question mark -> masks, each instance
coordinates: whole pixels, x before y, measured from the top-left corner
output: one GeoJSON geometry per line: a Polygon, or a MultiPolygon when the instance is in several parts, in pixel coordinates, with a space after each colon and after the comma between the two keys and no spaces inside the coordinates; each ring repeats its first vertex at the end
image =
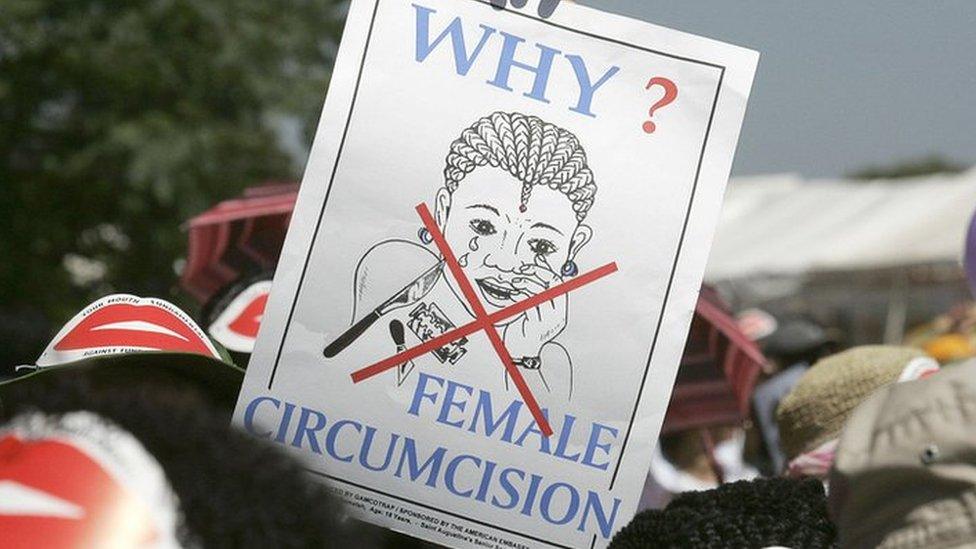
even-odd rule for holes
{"type": "MultiPolygon", "coordinates": [[[[650,79],[646,86],[646,90],[650,90],[653,86],[658,85],[664,88],[664,96],[659,100],[650,108],[648,117],[652,118],[654,114],[657,110],[674,102],[678,94],[678,88],[671,80],[661,77],[655,77],[650,79]]],[[[642,126],[645,133],[652,134],[657,130],[656,125],[653,121],[647,120],[642,126]]]]}

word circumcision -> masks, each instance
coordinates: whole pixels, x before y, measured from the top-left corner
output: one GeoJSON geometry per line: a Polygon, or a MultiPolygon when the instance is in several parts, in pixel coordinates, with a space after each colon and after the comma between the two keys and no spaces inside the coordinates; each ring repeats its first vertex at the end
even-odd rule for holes
{"type": "MultiPolygon", "coordinates": [[[[541,474],[441,446],[425,447],[412,437],[398,433],[383,433],[375,427],[354,419],[329,417],[324,412],[266,396],[258,396],[247,404],[243,418],[244,428],[256,436],[321,456],[328,460],[354,465],[377,475],[389,475],[500,509],[530,517],[539,517],[552,525],[595,533],[608,540],[614,531],[621,500],[592,490],[582,490],[569,482],[551,480],[541,474]]],[[[587,426],[578,423],[576,417],[568,414],[554,424],[555,436],[545,437],[521,400],[513,399],[499,406],[489,392],[429,374],[421,374],[405,414],[448,428],[463,430],[477,436],[547,455],[554,460],[578,464],[581,468],[605,471],[609,467],[614,444],[620,436],[618,429],[595,422],[587,426]],[[578,436],[587,443],[581,448],[571,449],[570,442],[578,436]]]]}

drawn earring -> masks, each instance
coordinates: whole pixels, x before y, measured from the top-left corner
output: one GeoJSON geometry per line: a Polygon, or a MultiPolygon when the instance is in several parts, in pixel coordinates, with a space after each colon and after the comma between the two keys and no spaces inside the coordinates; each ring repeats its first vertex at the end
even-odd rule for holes
{"type": "Polygon", "coordinates": [[[423,244],[428,245],[433,241],[433,238],[429,231],[425,228],[421,228],[418,232],[418,238],[423,244]]]}
{"type": "Polygon", "coordinates": [[[568,278],[575,277],[578,273],[578,268],[575,262],[571,259],[566,261],[563,265],[561,269],[561,275],[568,278]]]}

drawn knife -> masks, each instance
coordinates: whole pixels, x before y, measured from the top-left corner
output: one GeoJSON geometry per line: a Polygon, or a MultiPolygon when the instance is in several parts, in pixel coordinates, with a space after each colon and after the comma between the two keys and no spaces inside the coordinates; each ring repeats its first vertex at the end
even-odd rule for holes
{"type": "Polygon", "coordinates": [[[326,347],[323,353],[326,358],[331,358],[337,355],[357,339],[382,316],[395,310],[414,304],[425,296],[431,289],[439,278],[444,263],[442,260],[429,269],[393,296],[353,325],[326,347]]]}

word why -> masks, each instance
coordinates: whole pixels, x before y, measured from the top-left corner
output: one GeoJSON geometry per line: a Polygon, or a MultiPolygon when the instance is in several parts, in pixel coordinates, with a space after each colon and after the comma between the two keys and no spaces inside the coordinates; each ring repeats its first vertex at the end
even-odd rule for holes
{"type": "Polygon", "coordinates": [[[423,63],[443,43],[449,38],[453,52],[455,72],[461,76],[466,76],[478,60],[490,40],[500,37],[502,44],[496,63],[495,76],[486,83],[509,92],[516,91],[509,85],[513,68],[525,71],[534,76],[532,88],[522,95],[540,102],[550,103],[547,94],[550,77],[557,57],[564,57],[575,76],[579,91],[576,103],[569,110],[590,117],[597,117],[592,109],[595,94],[620,71],[620,67],[612,66],[595,80],[581,55],[566,54],[555,48],[539,43],[534,44],[540,53],[535,61],[516,60],[517,55],[524,59],[529,56],[525,52],[525,38],[479,23],[480,35],[475,44],[474,39],[466,38],[464,24],[460,16],[455,17],[435,38],[431,39],[431,20],[436,10],[412,3],[416,13],[416,43],[415,58],[418,63],[423,63]]]}

